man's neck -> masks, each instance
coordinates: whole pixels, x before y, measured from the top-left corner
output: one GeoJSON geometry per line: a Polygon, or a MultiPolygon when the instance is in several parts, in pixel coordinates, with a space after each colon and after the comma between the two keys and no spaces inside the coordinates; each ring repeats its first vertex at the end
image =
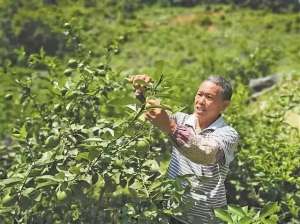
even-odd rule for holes
{"type": "Polygon", "coordinates": [[[202,130],[208,127],[220,117],[221,115],[218,116],[218,117],[207,119],[205,119],[197,117],[197,121],[198,120],[196,124],[196,128],[198,127],[199,129],[199,126],[201,130],[202,130]]]}

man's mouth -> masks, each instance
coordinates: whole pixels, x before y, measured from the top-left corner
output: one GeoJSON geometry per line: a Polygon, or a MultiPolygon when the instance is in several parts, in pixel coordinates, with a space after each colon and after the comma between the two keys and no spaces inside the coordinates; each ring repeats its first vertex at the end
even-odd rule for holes
{"type": "Polygon", "coordinates": [[[207,111],[203,108],[196,107],[197,112],[204,112],[207,111]]]}

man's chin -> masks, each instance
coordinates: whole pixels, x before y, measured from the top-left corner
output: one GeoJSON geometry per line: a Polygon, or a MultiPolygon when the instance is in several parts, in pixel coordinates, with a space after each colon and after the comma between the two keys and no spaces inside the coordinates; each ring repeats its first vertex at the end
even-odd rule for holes
{"type": "Polygon", "coordinates": [[[201,118],[201,117],[205,116],[206,112],[204,111],[194,111],[194,113],[196,116],[201,118]]]}

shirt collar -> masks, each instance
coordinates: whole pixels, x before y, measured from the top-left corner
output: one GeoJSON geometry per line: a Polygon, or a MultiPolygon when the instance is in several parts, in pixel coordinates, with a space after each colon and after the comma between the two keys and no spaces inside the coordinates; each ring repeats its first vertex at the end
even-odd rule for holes
{"type": "Polygon", "coordinates": [[[226,125],[224,120],[222,116],[221,115],[216,119],[218,120],[216,120],[206,128],[204,130],[208,129],[212,129],[214,130],[218,128],[220,128],[226,125]]]}
{"type": "MultiPolygon", "coordinates": [[[[226,124],[222,116],[219,116],[217,119],[206,128],[201,131],[210,129],[214,130],[221,127],[225,126],[226,124]]],[[[194,114],[192,114],[188,116],[185,122],[185,124],[194,128],[196,127],[197,118],[196,117],[194,114]]]]}

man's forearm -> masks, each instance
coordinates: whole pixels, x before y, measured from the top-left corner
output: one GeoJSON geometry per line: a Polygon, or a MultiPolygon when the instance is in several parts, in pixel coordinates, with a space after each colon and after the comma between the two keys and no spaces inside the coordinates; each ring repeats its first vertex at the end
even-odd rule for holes
{"type": "Polygon", "coordinates": [[[180,151],[188,158],[192,161],[196,163],[207,164],[213,164],[217,162],[217,154],[219,150],[219,148],[213,143],[206,144],[200,141],[205,139],[202,139],[196,138],[189,141],[190,142],[182,147],[181,147],[180,151]]]}
{"type": "Polygon", "coordinates": [[[190,128],[183,126],[178,126],[172,136],[173,141],[174,140],[175,144],[180,152],[192,161],[196,163],[207,164],[212,164],[217,162],[219,158],[224,158],[222,150],[220,150],[216,141],[212,138],[206,136],[196,135],[190,128]]]}
{"type": "Polygon", "coordinates": [[[171,119],[170,118],[169,122],[170,123],[160,129],[165,133],[165,134],[170,135],[174,133],[176,129],[177,125],[175,121],[171,119]]]}

